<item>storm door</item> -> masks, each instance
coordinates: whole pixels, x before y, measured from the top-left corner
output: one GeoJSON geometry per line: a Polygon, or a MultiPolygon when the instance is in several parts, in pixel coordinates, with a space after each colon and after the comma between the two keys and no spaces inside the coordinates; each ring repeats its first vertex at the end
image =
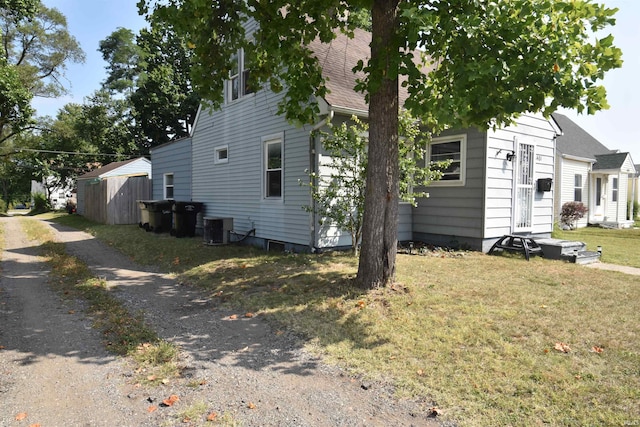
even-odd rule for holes
{"type": "Polygon", "coordinates": [[[534,182],[534,145],[523,143],[517,143],[517,149],[514,161],[516,163],[514,167],[515,171],[514,208],[513,226],[514,232],[530,231],[532,228],[533,212],[534,182]]]}

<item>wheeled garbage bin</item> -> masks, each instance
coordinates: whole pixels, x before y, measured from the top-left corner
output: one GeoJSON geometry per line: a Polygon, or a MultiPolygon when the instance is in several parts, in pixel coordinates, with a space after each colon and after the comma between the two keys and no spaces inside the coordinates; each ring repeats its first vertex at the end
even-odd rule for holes
{"type": "Polygon", "coordinates": [[[139,207],[141,215],[140,218],[139,226],[147,231],[149,231],[149,220],[150,216],[148,207],[148,203],[152,201],[150,200],[137,200],[139,207]]]}
{"type": "Polygon", "coordinates": [[[149,227],[148,231],[153,231],[157,233],[164,232],[170,232],[172,228],[172,206],[174,202],[171,200],[153,200],[148,203],[149,217],[149,227]]]}
{"type": "Polygon", "coordinates": [[[179,238],[182,237],[194,237],[197,219],[197,215],[202,209],[204,203],[198,202],[186,202],[176,201],[173,206],[173,226],[171,232],[171,234],[179,238]]]}

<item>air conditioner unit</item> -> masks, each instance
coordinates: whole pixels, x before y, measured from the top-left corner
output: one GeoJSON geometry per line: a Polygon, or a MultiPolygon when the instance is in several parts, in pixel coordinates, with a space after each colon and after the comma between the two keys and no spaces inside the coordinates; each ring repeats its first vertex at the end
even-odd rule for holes
{"type": "Polygon", "coordinates": [[[227,218],[203,217],[204,233],[204,240],[205,244],[226,244],[230,242],[230,233],[233,228],[233,218],[227,218]]]}

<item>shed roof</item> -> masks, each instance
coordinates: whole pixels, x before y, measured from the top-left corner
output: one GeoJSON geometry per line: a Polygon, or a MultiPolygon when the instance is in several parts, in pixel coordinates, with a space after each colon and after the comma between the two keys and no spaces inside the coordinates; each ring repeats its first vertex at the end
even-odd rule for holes
{"type": "Polygon", "coordinates": [[[117,169],[140,160],[143,160],[149,163],[149,160],[143,157],[137,158],[123,161],[113,162],[106,165],[100,168],[93,170],[82,175],[77,178],[79,179],[98,178],[104,175],[117,169]]]}
{"type": "Polygon", "coordinates": [[[559,153],[583,158],[594,159],[598,155],[615,153],[615,151],[609,149],[567,117],[558,113],[553,113],[552,116],[562,131],[562,135],[557,136],[557,141],[556,148],[559,153]]]}

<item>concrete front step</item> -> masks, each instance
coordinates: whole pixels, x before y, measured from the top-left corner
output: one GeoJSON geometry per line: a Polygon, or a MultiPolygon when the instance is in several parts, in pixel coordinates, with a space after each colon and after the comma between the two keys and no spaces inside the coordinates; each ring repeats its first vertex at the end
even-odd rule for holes
{"type": "Polygon", "coordinates": [[[542,248],[545,258],[550,259],[563,259],[562,256],[573,256],[575,252],[586,251],[586,246],[583,242],[549,238],[542,238],[540,239],[535,239],[536,243],[542,248]]]}
{"type": "Polygon", "coordinates": [[[583,265],[598,262],[601,254],[599,252],[591,251],[579,251],[574,254],[570,255],[562,255],[561,259],[574,263],[583,265]]]}
{"type": "Polygon", "coordinates": [[[582,242],[558,239],[546,238],[535,239],[536,243],[541,247],[545,258],[550,259],[564,260],[570,262],[580,264],[588,264],[599,261],[601,253],[586,250],[586,244],[582,242]]]}

